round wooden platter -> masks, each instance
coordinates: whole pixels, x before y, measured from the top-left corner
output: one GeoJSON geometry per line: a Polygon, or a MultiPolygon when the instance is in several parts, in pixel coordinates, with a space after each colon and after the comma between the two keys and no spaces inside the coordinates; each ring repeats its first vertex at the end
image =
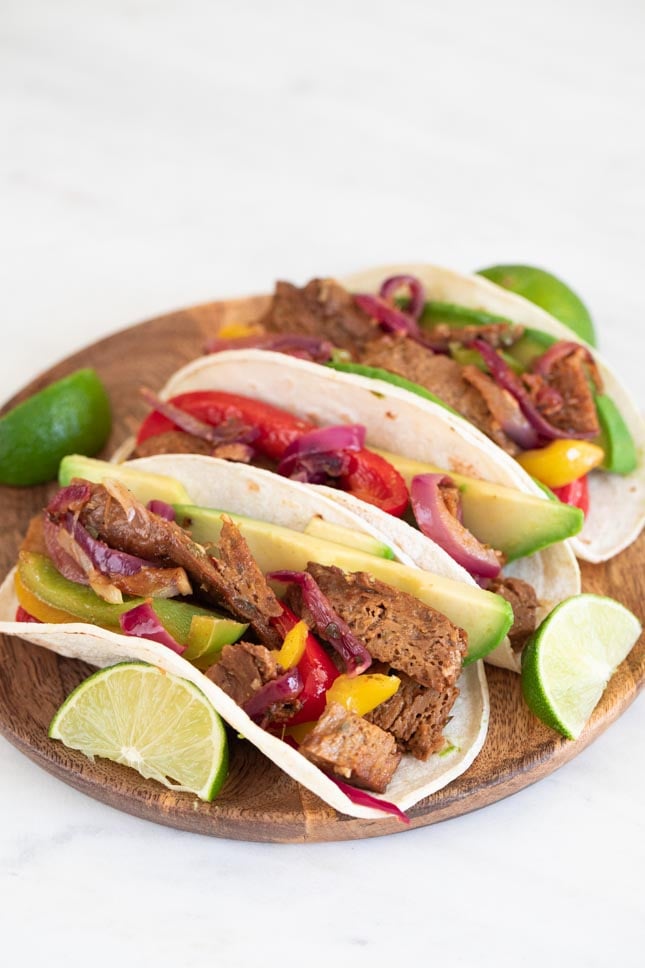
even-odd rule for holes
{"type": "MultiPolygon", "coordinates": [[[[231,737],[231,770],[221,795],[210,805],[192,796],[171,792],[155,782],[142,780],[136,772],[107,761],[93,761],[47,738],[48,723],[65,697],[92,669],[82,663],[57,656],[15,638],[1,636],[0,641],[0,733],[41,767],[87,795],[137,816],[182,829],[220,837],[267,842],[335,841],[377,836],[407,829],[394,819],[362,820],[341,815],[282,773],[247,742],[231,737]]],[[[574,757],[610,725],[633,700],[645,681],[645,643],[643,636],[612,679],[582,736],[575,742],[566,741],[532,717],[522,700],[518,675],[488,667],[491,702],[490,729],[482,753],[464,775],[410,810],[411,828],[427,825],[477,809],[528,786],[574,757]]],[[[207,338],[226,322],[253,320],[263,311],[267,297],[252,297],[208,304],[154,319],[120,332],[75,354],[35,380],[7,405],[6,409],[46,384],[82,366],[94,366],[110,391],[114,414],[113,434],[104,454],[110,454],[136,427],[147,411],[137,392],[142,383],[157,389],[180,366],[199,355],[207,338]]],[[[584,590],[615,596],[638,614],[645,591],[645,535],[628,550],[606,565],[582,565],[584,590]]],[[[0,574],[5,575],[15,561],[21,537],[31,516],[42,508],[56,484],[28,489],[0,488],[0,574]]]]}

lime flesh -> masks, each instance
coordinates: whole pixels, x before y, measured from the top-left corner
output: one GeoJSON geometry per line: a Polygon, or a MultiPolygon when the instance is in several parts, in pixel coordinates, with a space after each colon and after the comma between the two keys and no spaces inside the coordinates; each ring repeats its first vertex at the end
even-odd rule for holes
{"type": "Polygon", "coordinates": [[[596,338],[592,319],[585,305],[573,290],[560,279],[547,271],[533,266],[509,264],[510,265],[498,265],[479,270],[477,274],[481,275],[500,286],[518,294],[542,308],[571,329],[577,335],[592,345],[596,346],[596,338]]]}
{"type": "Polygon", "coordinates": [[[111,413],[107,392],[93,369],[81,369],[48,386],[15,407],[0,419],[0,483],[18,486],[28,486],[55,479],[62,456],[72,452],[96,454],[107,440],[111,427],[111,413]]]}
{"type": "Polygon", "coordinates": [[[527,704],[534,714],[546,724],[570,739],[578,737],[599,701],[613,673],[628,654],[641,633],[641,626],[637,618],[622,605],[611,599],[591,594],[583,594],[566,600],[556,607],[542,623],[529,641],[522,655],[522,690],[527,704]]]}
{"type": "Polygon", "coordinates": [[[48,735],[90,757],[99,756],[133,768],[145,778],[156,780],[168,788],[194,793],[204,801],[211,801],[221,788],[227,773],[228,757],[226,733],[220,717],[202,693],[194,684],[145,663],[131,662],[116,665],[99,671],[80,684],[65,701],[52,720],[48,735]]]}

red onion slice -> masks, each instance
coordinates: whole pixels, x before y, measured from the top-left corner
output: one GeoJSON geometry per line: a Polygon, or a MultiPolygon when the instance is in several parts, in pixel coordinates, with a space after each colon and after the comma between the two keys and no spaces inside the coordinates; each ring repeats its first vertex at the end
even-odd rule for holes
{"type": "Polygon", "coordinates": [[[143,603],[119,615],[119,624],[125,635],[150,639],[167,647],[178,654],[182,654],[186,647],[179,644],[162,625],[152,607],[149,603],[143,603]]]}
{"type": "Polygon", "coordinates": [[[418,324],[414,318],[391,304],[379,296],[368,294],[356,294],[354,298],[355,303],[368,315],[378,321],[382,328],[388,331],[400,333],[409,336],[420,336],[418,324]]]}
{"type": "Polygon", "coordinates": [[[379,293],[380,297],[385,300],[391,302],[394,295],[397,290],[403,287],[408,288],[410,295],[410,304],[407,310],[407,314],[418,321],[423,311],[425,303],[425,291],[422,283],[416,276],[405,274],[388,277],[382,284],[379,293]]]}
{"type": "Polygon", "coordinates": [[[243,705],[244,711],[253,719],[259,719],[266,713],[271,706],[277,703],[287,703],[298,697],[303,688],[303,683],[297,666],[276,678],[266,683],[243,705]]]}
{"type": "Polygon", "coordinates": [[[348,784],[327,773],[328,778],[333,781],[350,800],[358,805],[371,807],[384,813],[392,815],[404,824],[409,825],[411,821],[409,817],[394,804],[389,801],[383,800],[365,791],[348,784]]]}
{"type": "Polygon", "coordinates": [[[450,477],[442,474],[424,474],[415,476],[412,480],[410,491],[412,508],[420,530],[448,553],[452,559],[467,570],[471,575],[486,578],[496,577],[501,571],[500,562],[493,549],[483,545],[473,536],[447,508],[441,493],[441,485],[446,484],[455,485],[450,477]]]}
{"type": "Polygon", "coordinates": [[[496,381],[516,398],[522,411],[535,430],[545,439],[592,439],[598,434],[594,431],[576,432],[557,428],[547,421],[537,408],[519,377],[510,368],[495,350],[485,341],[476,339],[469,345],[479,351],[492,376],[496,381]]]}
{"type": "Polygon", "coordinates": [[[176,516],[174,508],[169,504],[163,501],[156,499],[154,499],[149,501],[146,506],[149,511],[169,521],[175,521],[176,516]]]}
{"type": "Polygon", "coordinates": [[[314,362],[326,363],[333,357],[334,347],[330,341],[317,337],[294,333],[283,333],[281,334],[259,334],[227,339],[216,337],[208,341],[205,347],[205,353],[215,353],[230,350],[250,348],[257,348],[289,355],[314,362]]]}
{"type": "Polygon", "coordinates": [[[206,423],[171,403],[160,399],[151,391],[144,387],[140,391],[142,397],[153,409],[169,419],[178,427],[185,432],[205,440],[215,446],[226,443],[250,443],[257,438],[259,432],[257,428],[251,427],[238,420],[228,420],[216,426],[206,423]]]}
{"type": "Polygon", "coordinates": [[[45,509],[49,514],[54,515],[71,510],[78,512],[89,500],[91,496],[91,484],[85,481],[81,482],[77,481],[59,490],[53,497],[45,509]]]}
{"type": "Polygon", "coordinates": [[[363,450],[367,429],[361,425],[343,425],[322,428],[303,434],[287,447],[276,471],[283,476],[308,483],[322,484],[327,482],[329,478],[339,478],[352,472],[354,463],[351,453],[363,450]]]}
{"type": "Polygon", "coordinates": [[[302,590],[303,602],[312,615],[317,633],[337,651],[345,663],[348,676],[353,677],[365,671],[372,664],[372,658],[363,644],[354,634],[346,623],[335,611],[309,572],[299,572],[284,570],[267,574],[267,579],[287,583],[297,583],[302,590]]]}

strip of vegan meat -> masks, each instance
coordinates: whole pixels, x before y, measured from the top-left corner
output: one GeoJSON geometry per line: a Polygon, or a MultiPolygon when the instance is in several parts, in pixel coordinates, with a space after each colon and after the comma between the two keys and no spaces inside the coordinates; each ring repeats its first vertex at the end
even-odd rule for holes
{"type": "Polygon", "coordinates": [[[151,512],[130,496],[129,513],[101,484],[92,484],[90,498],[77,513],[83,524],[112,547],[162,564],[174,564],[183,567],[192,580],[194,593],[225,607],[237,618],[250,623],[260,640],[271,647],[279,647],[280,637],[270,624],[270,619],[281,614],[281,607],[251,555],[244,539],[230,519],[225,519],[221,531],[218,559],[214,560],[176,524],[151,512]]]}
{"type": "Polygon", "coordinates": [[[429,349],[403,336],[389,335],[372,340],[358,356],[359,362],[383,369],[416,383],[435,394],[444,402],[460,413],[511,455],[519,454],[519,448],[504,431],[478,388],[465,379],[461,365],[447,356],[434,353],[429,349]]]}
{"type": "Polygon", "coordinates": [[[589,385],[585,347],[580,347],[555,361],[546,378],[536,374],[525,374],[524,378],[532,397],[543,414],[553,426],[565,431],[580,433],[598,434],[600,430],[592,391],[589,385]],[[556,391],[555,399],[557,404],[549,405],[549,395],[542,392],[545,386],[556,391]],[[543,405],[542,400],[548,401],[543,405]]]}
{"type": "Polygon", "coordinates": [[[337,703],[329,703],[316,725],[299,747],[301,754],[322,769],[355,786],[381,793],[385,791],[401,759],[401,754],[392,735],[337,703]]]}
{"type": "Polygon", "coordinates": [[[459,692],[456,686],[449,686],[442,692],[423,686],[404,673],[397,671],[397,675],[401,681],[399,688],[391,698],[382,703],[366,716],[369,721],[389,732],[394,736],[400,749],[409,752],[417,759],[427,760],[430,755],[441,750],[445,744],[443,731],[459,692]]]}
{"type": "Polygon", "coordinates": [[[500,595],[510,603],[513,609],[514,621],[508,634],[511,645],[514,651],[518,652],[522,650],[528,638],[536,629],[538,600],[534,588],[528,583],[516,577],[495,579],[489,586],[489,590],[500,595]]]}
{"type": "Polygon", "coordinates": [[[334,280],[312,279],[303,289],[279,280],[269,311],[257,322],[270,332],[296,333],[325,338],[338,347],[354,352],[379,331],[376,323],[356,305],[352,295],[334,280]]]}
{"type": "MultiPolygon", "coordinates": [[[[336,567],[310,563],[307,569],[335,610],[364,645],[372,657],[389,665],[396,670],[405,672],[417,681],[440,692],[454,685],[461,671],[462,662],[467,650],[467,634],[442,614],[410,595],[386,584],[365,573],[345,573],[336,567]]],[[[286,600],[294,612],[310,623],[298,588],[291,586],[286,600]]]]}

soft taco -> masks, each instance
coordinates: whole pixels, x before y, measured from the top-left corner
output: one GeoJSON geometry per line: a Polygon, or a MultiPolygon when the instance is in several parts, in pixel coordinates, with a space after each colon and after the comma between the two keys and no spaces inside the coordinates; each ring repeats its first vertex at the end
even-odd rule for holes
{"type": "Polygon", "coordinates": [[[644,425],[641,415],[620,382],[598,353],[541,308],[481,277],[464,275],[429,264],[382,267],[353,275],[340,284],[331,279],[314,279],[301,289],[280,281],[269,307],[244,336],[238,326],[232,339],[216,336],[207,347],[212,351],[253,345],[298,356],[375,379],[393,382],[413,392],[442,402],[464,417],[478,434],[483,452],[497,446],[500,462],[515,467],[517,479],[535,488],[528,473],[556,491],[559,498],[585,510],[585,527],[572,543],[578,557],[594,562],[605,561],[629,545],[638,535],[645,519],[644,425]]]}
{"type": "Polygon", "coordinates": [[[490,592],[416,568],[366,521],[318,490],[251,467],[193,455],[145,458],[119,467],[83,458],[66,459],[68,473],[92,471],[87,477],[77,475],[51,499],[44,513],[32,522],[17,565],[0,589],[0,631],[101,667],[130,658],[150,663],[197,684],[229,725],[295,779],[341,812],[364,818],[404,810],[467,770],[484,743],[490,710],[481,656],[503,638],[513,619],[507,602],[490,592]],[[363,716],[350,711],[354,686],[367,671],[381,691],[363,716]],[[311,519],[328,524],[345,543],[312,536],[305,530],[311,519]],[[304,621],[299,651],[284,659],[286,633],[304,621]]]}
{"type": "Polygon", "coordinates": [[[259,462],[283,475],[312,483],[383,533],[397,549],[407,554],[415,563],[469,583],[482,585],[508,598],[516,618],[509,636],[486,660],[519,673],[522,649],[538,624],[558,602],[580,592],[580,575],[575,556],[565,540],[582,527],[581,511],[550,499],[512,461],[500,459],[500,451],[445,408],[401,389],[357,375],[343,373],[271,351],[250,349],[223,352],[199,359],[176,373],[157,397],[145,394],[154,408],[140,428],[133,453],[138,456],[187,451],[218,454],[233,460],[259,462]],[[445,550],[440,557],[432,542],[445,550]]]}

